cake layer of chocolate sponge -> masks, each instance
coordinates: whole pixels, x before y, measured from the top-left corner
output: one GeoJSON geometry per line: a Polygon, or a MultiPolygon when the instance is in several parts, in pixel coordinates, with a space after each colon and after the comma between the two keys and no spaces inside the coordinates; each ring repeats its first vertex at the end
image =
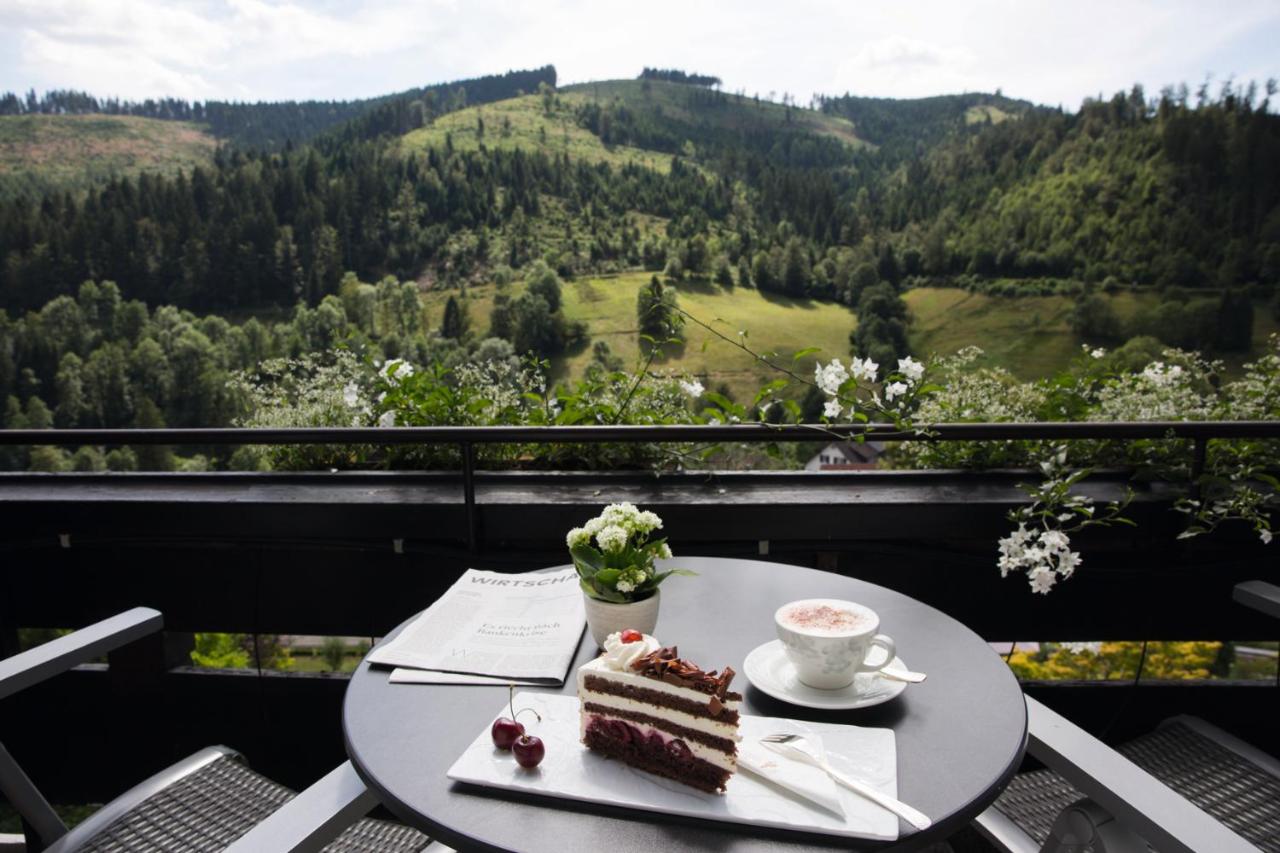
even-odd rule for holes
{"type": "Polygon", "coordinates": [[[583,742],[589,748],[607,757],[616,758],[642,770],[680,782],[709,793],[723,791],[731,772],[695,757],[679,739],[664,744],[659,741],[630,737],[624,740],[616,736],[607,721],[594,720],[588,725],[583,742]]]}
{"type": "MultiPolygon", "coordinates": [[[[726,708],[716,696],[708,696],[706,700],[699,701],[672,695],[666,692],[624,684],[596,675],[587,674],[584,679],[583,685],[587,691],[616,696],[711,719],[731,725],[738,724],[738,711],[726,708]]],[[[740,701],[741,697],[736,694],[730,694],[725,698],[740,701]]]]}

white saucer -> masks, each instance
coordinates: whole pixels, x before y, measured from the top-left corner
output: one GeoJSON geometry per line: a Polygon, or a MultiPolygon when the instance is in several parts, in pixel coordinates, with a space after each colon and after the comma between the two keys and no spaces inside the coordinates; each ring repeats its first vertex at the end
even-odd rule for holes
{"type": "MultiPolygon", "coordinates": [[[[857,709],[877,705],[894,699],[906,689],[907,682],[885,677],[876,672],[858,673],[850,686],[838,689],[817,689],[800,682],[780,640],[773,640],[754,649],[744,661],[743,671],[750,682],[767,695],[785,702],[808,708],[831,710],[857,709]]],[[[908,669],[900,658],[895,657],[892,667],[898,669],[908,669]]]]}

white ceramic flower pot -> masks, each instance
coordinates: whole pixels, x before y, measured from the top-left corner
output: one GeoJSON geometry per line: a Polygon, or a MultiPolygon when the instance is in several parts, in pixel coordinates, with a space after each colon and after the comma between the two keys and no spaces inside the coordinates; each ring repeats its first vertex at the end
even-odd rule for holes
{"type": "Polygon", "coordinates": [[[584,595],[587,624],[592,636],[598,647],[602,647],[606,638],[612,633],[628,629],[632,629],[651,635],[657,623],[661,591],[655,591],[651,597],[638,602],[622,603],[604,602],[584,595]]]}

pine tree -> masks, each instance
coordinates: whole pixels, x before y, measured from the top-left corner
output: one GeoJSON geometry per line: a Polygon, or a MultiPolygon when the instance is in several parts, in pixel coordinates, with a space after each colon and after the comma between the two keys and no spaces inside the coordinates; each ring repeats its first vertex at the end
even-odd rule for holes
{"type": "Polygon", "coordinates": [[[450,295],[445,306],[440,332],[441,336],[450,339],[460,339],[465,331],[464,315],[455,296],[450,295]]]}

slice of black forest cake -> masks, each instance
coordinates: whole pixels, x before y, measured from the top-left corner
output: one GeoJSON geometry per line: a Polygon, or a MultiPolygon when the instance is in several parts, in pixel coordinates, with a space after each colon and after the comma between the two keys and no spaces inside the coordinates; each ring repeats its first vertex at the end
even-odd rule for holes
{"type": "Polygon", "coordinates": [[[649,772],[710,792],[721,791],[736,768],[740,695],[727,690],[735,672],[727,665],[722,672],[707,672],[679,657],[676,647],[663,647],[651,636],[625,630],[608,636],[602,655],[578,669],[578,694],[581,702],[580,731],[582,742],[591,750],[649,772]]]}

